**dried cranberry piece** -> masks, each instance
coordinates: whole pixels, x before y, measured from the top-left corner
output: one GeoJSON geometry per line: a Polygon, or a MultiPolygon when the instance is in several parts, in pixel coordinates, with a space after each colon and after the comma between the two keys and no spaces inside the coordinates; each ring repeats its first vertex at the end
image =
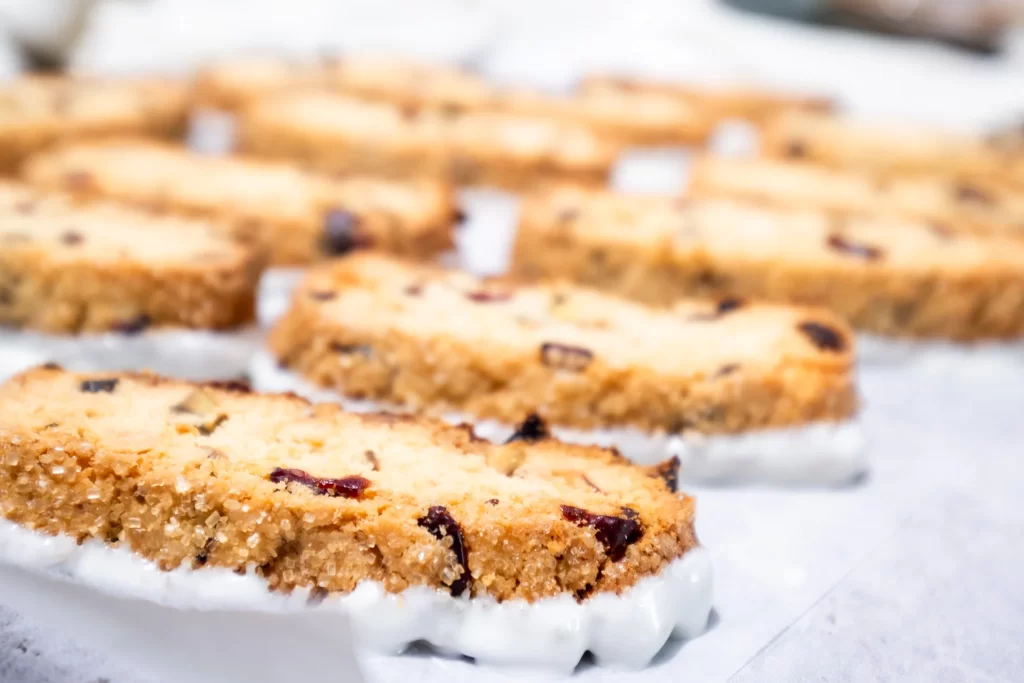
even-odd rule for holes
{"type": "Polygon", "coordinates": [[[360,219],[356,214],[340,208],[329,209],[325,215],[320,245],[322,251],[328,255],[341,256],[355,249],[371,246],[371,240],[359,230],[360,219]]]}
{"type": "Polygon", "coordinates": [[[822,350],[837,352],[843,352],[846,347],[846,343],[842,335],[829,326],[814,322],[807,321],[800,324],[797,328],[806,335],[816,347],[822,350]]]}
{"type": "Polygon", "coordinates": [[[785,154],[788,158],[798,159],[807,157],[807,150],[806,146],[803,142],[796,140],[790,142],[786,145],[785,154]]]}
{"type": "Polygon", "coordinates": [[[717,319],[730,312],[738,309],[745,305],[744,299],[736,298],[726,298],[721,300],[716,304],[715,313],[711,315],[703,314],[699,314],[692,316],[691,320],[704,321],[712,321],[717,319]]]}
{"type": "Polygon", "coordinates": [[[933,221],[927,225],[931,232],[937,237],[942,240],[948,240],[953,238],[955,233],[950,227],[942,223],[933,221]]]}
{"type": "Polygon", "coordinates": [[[830,248],[842,252],[870,261],[877,260],[881,258],[883,254],[882,250],[876,247],[856,243],[849,241],[841,235],[833,234],[828,237],[827,243],[830,248]]]}
{"type": "Polygon", "coordinates": [[[730,363],[732,364],[727,364],[719,368],[713,376],[714,379],[716,379],[727,376],[733,373],[740,369],[740,364],[734,363],[730,363]]]}
{"type": "Polygon", "coordinates": [[[668,490],[674,493],[678,491],[678,478],[680,467],[680,460],[678,456],[674,456],[670,459],[658,464],[654,468],[654,473],[664,481],[668,490]]]}
{"type": "Polygon", "coordinates": [[[540,348],[541,360],[543,364],[552,367],[578,372],[584,371],[593,359],[593,353],[586,348],[550,342],[546,342],[540,348]]]}
{"type": "Polygon", "coordinates": [[[573,207],[568,207],[560,210],[557,215],[558,222],[563,223],[568,223],[572,222],[578,218],[580,214],[580,209],[573,207]]]}
{"type": "Polygon", "coordinates": [[[371,465],[373,471],[380,471],[380,466],[379,461],[376,456],[373,450],[368,450],[364,451],[364,456],[371,465]]]}
{"type": "Polygon", "coordinates": [[[506,301],[512,298],[512,292],[494,291],[495,292],[480,290],[465,293],[467,298],[474,302],[481,303],[486,303],[506,301]]]}
{"type": "Polygon", "coordinates": [[[252,393],[252,387],[249,381],[244,379],[224,380],[219,380],[209,381],[205,383],[208,387],[219,389],[224,391],[240,393],[252,393]]]}
{"type": "Polygon", "coordinates": [[[486,503],[491,505],[495,505],[495,506],[499,504],[499,499],[495,498],[493,498],[486,501],[486,503]]]}
{"type": "Polygon", "coordinates": [[[127,320],[114,323],[111,328],[112,331],[127,335],[132,335],[139,334],[152,324],[152,318],[146,314],[141,314],[133,318],[127,320]]]}
{"type": "Polygon", "coordinates": [[[719,315],[721,315],[740,308],[744,305],[744,300],[737,298],[727,298],[719,301],[717,305],[717,311],[719,315]]]}
{"type": "Polygon", "coordinates": [[[996,203],[995,197],[991,194],[967,183],[961,183],[956,186],[955,191],[956,197],[958,201],[967,202],[975,202],[980,204],[991,205],[996,203]]]}
{"type": "Polygon", "coordinates": [[[468,586],[470,576],[468,566],[467,551],[460,525],[451,515],[445,506],[437,505],[429,508],[426,515],[417,520],[418,526],[426,529],[431,535],[440,540],[447,536],[452,538],[451,549],[455,556],[459,566],[460,577],[451,583],[450,590],[452,596],[457,597],[463,593],[468,586]]]}
{"type": "Polygon", "coordinates": [[[330,350],[342,354],[359,354],[365,356],[370,356],[372,353],[372,347],[365,344],[346,344],[338,342],[331,342],[329,345],[330,350]]]}
{"type": "Polygon", "coordinates": [[[606,553],[612,561],[618,561],[623,558],[628,546],[639,541],[643,534],[642,525],[635,519],[596,514],[576,507],[562,504],[561,511],[564,519],[573,523],[580,527],[589,526],[596,530],[596,539],[605,546],[606,553]]]}
{"type": "Polygon", "coordinates": [[[119,378],[112,378],[108,379],[83,380],[80,385],[80,390],[87,393],[112,393],[119,382],[119,378]]]}
{"type": "Polygon", "coordinates": [[[547,438],[550,436],[547,426],[543,419],[534,412],[525,418],[516,428],[515,432],[506,440],[505,444],[520,441],[525,441],[530,443],[547,438]]]}
{"type": "Polygon", "coordinates": [[[62,243],[69,246],[73,246],[79,244],[84,241],[84,237],[81,233],[71,230],[70,230],[62,234],[61,239],[62,243]]]}
{"type": "Polygon", "coordinates": [[[83,190],[88,189],[92,186],[93,180],[92,176],[88,172],[80,170],[72,170],[64,174],[63,180],[65,187],[71,190],[83,190]]]}
{"type": "Polygon", "coordinates": [[[332,497],[359,498],[371,482],[363,477],[355,475],[341,478],[319,478],[299,469],[275,468],[268,477],[272,483],[295,483],[300,484],[312,490],[318,495],[324,495],[332,497]]]}

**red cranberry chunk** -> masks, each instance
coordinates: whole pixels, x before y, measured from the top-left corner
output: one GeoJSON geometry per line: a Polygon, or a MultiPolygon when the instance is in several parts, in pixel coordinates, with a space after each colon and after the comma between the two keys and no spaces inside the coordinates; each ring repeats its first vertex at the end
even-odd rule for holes
{"type": "Polygon", "coordinates": [[[549,434],[548,428],[543,419],[534,413],[529,415],[516,429],[506,442],[507,443],[518,441],[534,442],[543,439],[548,438],[549,434]]]}
{"type": "Polygon", "coordinates": [[[451,549],[454,554],[459,565],[460,577],[450,584],[451,595],[457,597],[463,593],[468,586],[470,575],[468,566],[467,551],[460,525],[451,515],[445,506],[437,505],[429,508],[427,514],[417,520],[418,526],[424,528],[437,539],[441,540],[447,536],[452,539],[451,549]]]}
{"type": "Polygon", "coordinates": [[[296,483],[311,489],[316,495],[324,495],[332,497],[359,498],[371,482],[363,477],[355,475],[341,478],[319,478],[299,469],[275,468],[268,477],[272,483],[296,483]]]}
{"type": "Polygon", "coordinates": [[[325,254],[336,256],[340,256],[356,249],[371,246],[371,240],[361,232],[359,224],[360,220],[356,214],[339,208],[329,210],[325,215],[320,247],[325,254]]]}
{"type": "Polygon", "coordinates": [[[542,344],[540,352],[542,364],[552,367],[578,372],[583,372],[593,359],[593,353],[585,348],[549,342],[542,344]]]}
{"type": "Polygon", "coordinates": [[[996,203],[994,196],[987,192],[967,183],[962,183],[957,185],[955,191],[957,200],[963,202],[972,202],[987,205],[992,205],[996,203]]]}
{"type": "Polygon", "coordinates": [[[134,335],[143,332],[153,322],[148,314],[141,314],[132,318],[122,321],[114,323],[112,327],[112,331],[127,335],[134,335]]]}
{"type": "Polygon", "coordinates": [[[829,247],[837,251],[868,261],[873,261],[882,258],[883,254],[882,250],[874,246],[859,244],[848,240],[842,236],[837,234],[829,235],[827,242],[829,247]]]}
{"type": "Polygon", "coordinates": [[[642,537],[643,531],[635,511],[629,510],[633,514],[622,517],[617,517],[592,513],[582,509],[567,505],[562,505],[561,510],[563,518],[581,527],[590,526],[596,530],[596,538],[605,548],[606,553],[612,561],[620,561],[624,556],[627,548],[642,537]]]}
{"type": "Polygon", "coordinates": [[[84,380],[80,385],[81,391],[88,393],[112,393],[120,380],[116,378],[104,379],[84,380]]]}
{"type": "Polygon", "coordinates": [[[478,290],[466,293],[466,297],[472,301],[478,303],[485,303],[506,301],[512,298],[512,292],[478,290]]]}
{"type": "Polygon", "coordinates": [[[824,351],[837,352],[843,352],[846,348],[846,342],[842,334],[830,327],[823,324],[809,321],[799,324],[798,329],[818,348],[824,351]]]}

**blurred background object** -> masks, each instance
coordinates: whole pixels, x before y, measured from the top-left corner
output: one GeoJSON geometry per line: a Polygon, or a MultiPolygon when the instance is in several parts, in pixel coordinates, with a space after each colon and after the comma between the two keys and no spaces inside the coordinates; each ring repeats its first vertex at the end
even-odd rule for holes
{"type": "Polygon", "coordinates": [[[1024,4],[1018,0],[723,0],[729,4],[746,9],[820,23],[854,27],[905,36],[935,39],[982,52],[996,52],[1002,45],[1002,39],[1011,25],[1021,20],[1024,4]]]}

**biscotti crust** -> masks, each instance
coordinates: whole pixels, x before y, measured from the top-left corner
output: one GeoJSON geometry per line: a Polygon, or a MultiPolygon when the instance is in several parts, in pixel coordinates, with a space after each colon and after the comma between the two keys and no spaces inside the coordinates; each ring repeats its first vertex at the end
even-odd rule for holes
{"type": "Polygon", "coordinates": [[[710,135],[715,121],[683,99],[659,92],[618,89],[577,90],[560,96],[534,90],[498,88],[469,71],[437,65],[422,64],[404,60],[367,57],[345,57],[306,64],[289,64],[281,60],[251,59],[211,66],[200,75],[197,86],[198,99],[208,105],[237,112],[260,99],[288,90],[309,89],[386,102],[406,110],[432,109],[451,114],[486,111],[556,120],[584,126],[603,138],[622,144],[648,145],[704,142],[710,135]]]}
{"type": "Polygon", "coordinates": [[[187,125],[189,98],[187,84],[168,80],[152,79],[108,79],[29,76],[17,79],[0,91],[0,99],[7,112],[0,126],[0,172],[12,173],[28,155],[60,142],[128,135],[164,138],[181,137],[187,125]]]}
{"type": "Polygon", "coordinates": [[[346,414],[334,405],[313,405],[292,396],[248,394],[242,387],[201,386],[136,374],[75,374],[40,368],[14,378],[0,389],[0,513],[28,529],[125,546],[166,570],[181,566],[226,568],[263,577],[272,589],[312,588],[349,593],[363,580],[379,581],[390,593],[420,585],[479,596],[533,600],[567,593],[582,600],[596,593],[620,591],[657,572],[696,544],[693,528],[694,499],[670,491],[669,468],[644,469],[627,464],[612,451],[564,445],[548,439],[521,440],[502,446],[474,438],[469,430],[421,418],[346,414]],[[608,516],[593,523],[618,532],[601,535],[581,514],[608,516]]]}
{"type": "Polygon", "coordinates": [[[1008,182],[1024,188],[1024,157],[1019,146],[1007,140],[925,128],[908,124],[886,125],[846,120],[838,117],[806,112],[787,112],[769,120],[763,128],[761,138],[761,151],[766,156],[810,161],[826,165],[871,171],[882,174],[915,173],[940,174],[968,178],[987,178],[997,182],[1008,182]]]}
{"type": "Polygon", "coordinates": [[[151,326],[221,329],[247,324],[254,319],[254,298],[263,256],[222,236],[206,222],[157,217],[110,204],[81,207],[65,196],[40,193],[22,185],[0,184],[0,215],[4,215],[4,227],[0,236],[0,323],[54,333],[109,332],[137,333],[151,326]]]}
{"type": "Polygon", "coordinates": [[[367,172],[394,178],[416,176],[440,178],[459,184],[485,184],[517,189],[558,179],[589,185],[603,185],[616,155],[616,148],[582,127],[553,121],[486,112],[452,115],[427,110],[407,111],[385,104],[364,102],[339,95],[311,92],[288,92],[264,99],[245,109],[240,116],[239,148],[255,156],[296,161],[318,170],[335,173],[367,172]]]}
{"type": "Polygon", "coordinates": [[[587,428],[621,426],[662,433],[690,431],[713,434],[845,419],[856,413],[852,335],[843,323],[824,310],[759,307],[736,302],[719,311],[718,304],[689,304],[663,313],[572,287],[530,288],[503,281],[478,281],[467,276],[367,255],[355,255],[310,274],[296,291],[291,308],[269,334],[269,348],[283,365],[315,384],[353,397],[377,400],[438,413],[452,410],[514,424],[533,411],[559,426],[587,428]],[[617,317],[632,316],[634,329],[662,324],[658,334],[685,337],[688,330],[703,341],[688,355],[675,347],[662,349],[662,360],[623,348],[639,342],[638,336],[605,332],[617,317]],[[770,326],[763,353],[705,353],[704,346],[742,337],[745,324],[770,326]],[[824,330],[832,344],[818,345],[799,328],[807,324],[824,330]],[[450,333],[435,327],[438,320],[460,321],[450,333]],[[549,299],[554,303],[542,314],[533,309],[549,299]]]}
{"type": "Polygon", "coordinates": [[[65,191],[80,199],[113,198],[160,213],[176,213],[209,219],[227,227],[233,236],[267,251],[273,265],[302,265],[360,248],[373,248],[413,258],[430,258],[453,247],[452,229],[458,214],[452,185],[430,180],[395,182],[373,177],[333,177],[304,171],[289,165],[233,157],[221,158],[196,154],[182,148],[135,140],[114,141],[66,146],[30,158],[21,173],[26,181],[41,188],[65,191]]]}
{"type": "Polygon", "coordinates": [[[835,108],[835,103],[828,98],[779,92],[752,86],[722,87],[678,84],[641,78],[594,75],[583,79],[580,92],[589,94],[623,92],[632,93],[638,96],[656,96],[684,102],[712,122],[717,122],[732,118],[760,121],[786,110],[829,112],[835,108]]]}
{"type": "Polygon", "coordinates": [[[785,211],[728,201],[638,198],[563,190],[546,196],[536,195],[524,204],[512,270],[524,278],[564,278],[652,304],[665,305],[685,296],[736,296],[826,306],[846,318],[854,327],[892,337],[950,339],[960,341],[1015,338],[1024,333],[1024,251],[1017,240],[946,233],[940,226],[880,218],[837,219],[817,213],[785,211]]]}
{"type": "Polygon", "coordinates": [[[790,209],[824,210],[839,215],[855,216],[890,215],[932,222],[939,230],[1024,237],[1024,195],[998,183],[981,179],[964,180],[938,175],[879,177],[869,174],[780,159],[721,157],[704,156],[697,160],[691,173],[688,196],[700,198],[731,198],[764,203],[790,209]]]}

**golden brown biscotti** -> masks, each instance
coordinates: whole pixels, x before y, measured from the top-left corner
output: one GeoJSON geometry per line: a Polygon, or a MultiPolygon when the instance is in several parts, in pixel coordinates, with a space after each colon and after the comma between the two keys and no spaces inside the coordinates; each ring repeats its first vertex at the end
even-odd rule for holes
{"type": "Polygon", "coordinates": [[[939,175],[902,175],[885,177],[806,163],[779,159],[704,156],[697,160],[692,170],[688,195],[698,198],[733,198],[793,209],[823,210],[840,215],[891,215],[932,222],[939,230],[1024,237],[1024,194],[983,179],[957,179],[939,175]]]}
{"type": "Polygon", "coordinates": [[[664,311],[569,285],[525,286],[502,280],[482,280],[465,273],[409,263],[373,254],[357,254],[311,272],[296,291],[292,305],[270,333],[269,348],[280,363],[312,383],[357,398],[372,399],[431,412],[457,411],[514,425],[532,412],[557,426],[582,428],[629,427],[651,433],[724,433],[846,419],[855,412],[852,333],[828,311],[798,307],[754,305],[734,299],[715,302],[684,302],[664,311]]]}
{"type": "Polygon", "coordinates": [[[292,62],[276,57],[245,57],[213,64],[201,71],[196,81],[196,101],[203,105],[233,112],[238,112],[260,99],[289,89],[315,89],[345,93],[357,97],[388,102],[404,107],[427,107],[459,112],[492,108],[498,92],[478,76],[457,68],[417,62],[398,58],[367,56],[331,58],[305,63],[292,62]]]}
{"type": "Polygon", "coordinates": [[[407,110],[387,104],[357,100],[341,95],[313,92],[287,92],[260,101],[243,111],[239,121],[240,149],[255,156],[290,160],[327,172],[369,172],[391,177],[427,176],[470,185],[484,184],[517,189],[556,179],[592,185],[604,184],[615,157],[615,147],[583,127],[549,120],[486,112],[449,115],[436,110],[407,110]]]}
{"type": "Polygon", "coordinates": [[[67,197],[9,183],[0,185],[0,324],[58,333],[117,331],[130,334],[154,326],[218,329],[235,327],[253,321],[255,292],[262,263],[259,253],[224,236],[216,226],[202,220],[156,216],[107,203],[81,207],[67,197]]]}
{"type": "Polygon", "coordinates": [[[622,144],[640,145],[702,142],[710,135],[715,121],[678,97],[651,91],[632,91],[624,89],[591,89],[556,95],[527,89],[505,89],[490,85],[485,79],[466,70],[399,59],[365,57],[348,57],[305,64],[293,64],[282,60],[251,58],[222,63],[209,68],[198,78],[199,101],[230,111],[238,111],[262,98],[290,89],[313,89],[390,103],[405,110],[436,109],[448,114],[487,111],[550,119],[583,126],[605,139],[622,144]]]}
{"type": "Polygon", "coordinates": [[[668,304],[683,296],[736,296],[828,306],[859,328],[888,336],[963,340],[1011,338],[1024,334],[1024,245],[1014,239],[949,233],[934,224],[887,218],[838,218],[821,212],[789,211],[730,200],[696,200],[558,188],[529,197],[523,206],[512,271],[529,278],[566,278],[652,304],[668,304]]]}
{"type": "Polygon", "coordinates": [[[201,155],[179,147],[135,140],[118,140],[61,147],[30,158],[21,174],[26,181],[41,188],[65,190],[78,198],[108,197],[152,209],[212,219],[229,227],[231,234],[265,249],[274,265],[303,265],[365,246],[414,258],[428,258],[453,247],[452,230],[458,214],[452,186],[429,180],[399,182],[370,177],[337,178],[306,172],[289,165],[238,158],[201,155]]]}
{"type": "Polygon", "coordinates": [[[803,112],[787,112],[772,119],[763,127],[761,149],[766,156],[810,161],[827,165],[872,171],[884,174],[911,173],[932,173],[968,178],[986,178],[1024,189],[1024,146],[1008,135],[986,137],[904,124],[884,124],[855,121],[833,116],[803,112]]]}
{"type": "Polygon", "coordinates": [[[638,96],[669,98],[691,107],[713,123],[732,118],[738,118],[759,121],[785,110],[831,111],[835,104],[827,98],[785,93],[754,86],[718,86],[675,83],[639,78],[593,75],[583,80],[580,92],[590,96],[609,96],[613,93],[628,93],[638,96]]]}
{"type": "Polygon", "coordinates": [[[188,87],[185,83],[156,79],[108,79],[28,76],[16,79],[0,89],[0,172],[13,173],[25,157],[58,142],[124,135],[136,135],[166,138],[182,136],[186,127],[189,103],[188,87]]]}
{"type": "Polygon", "coordinates": [[[584,597],[621,591],[658,572],[697,544],[693,529],[694,500],[674,492],[672,463],[651,470],[630,465],[612,451],[523,438],[503,446],[475,438],[470,430],[423,418],[348,414],[331,404],[314,405],[293,396],[255,394],[234,385],[198,385],[141,374],[76,374],[42,367],[13,378],[0,388],[0,510],[4,518],[31,529],[127,548],[169,570],[180,566],[254,572],[278,591],[307,587],[330,592],[349,592],[365,579],[380,582],[388,592],[421,585],[466,595],[533,600],[558,595],[584,597]]]}

